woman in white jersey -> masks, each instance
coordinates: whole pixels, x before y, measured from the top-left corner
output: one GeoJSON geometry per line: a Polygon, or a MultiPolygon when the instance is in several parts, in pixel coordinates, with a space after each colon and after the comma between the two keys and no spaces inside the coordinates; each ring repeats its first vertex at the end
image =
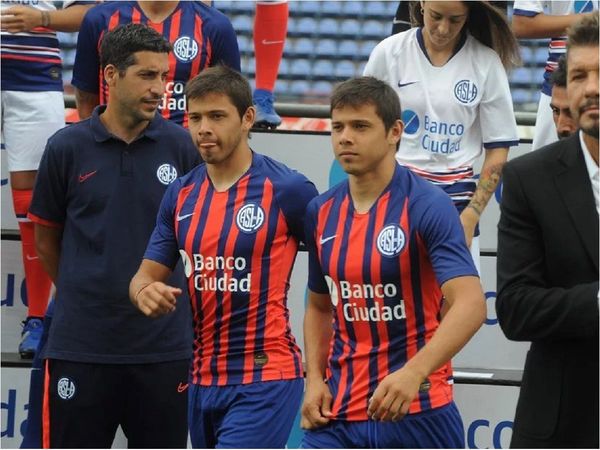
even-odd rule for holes
{"type": "Polygon", "coordinates": [[[518,44],[502,12],[485,2],[437,1],[414,2],[411,16],[417,27],[390,37],[379,43],[370,56],[363,74],[384,80],[394,88],[400,97],[405,128],[397,155],[397,160],[418,174],[440,186],[452,197],[459,212],[466,239],[477,264],[479,256],[478,225],[479,218],[498,185],[509,147],[518,145],[518,136],[506,71],[520,62],[518,44]],[[474,179],[473,165],[484,149],[485,156],[479,180],[474,179]]]}

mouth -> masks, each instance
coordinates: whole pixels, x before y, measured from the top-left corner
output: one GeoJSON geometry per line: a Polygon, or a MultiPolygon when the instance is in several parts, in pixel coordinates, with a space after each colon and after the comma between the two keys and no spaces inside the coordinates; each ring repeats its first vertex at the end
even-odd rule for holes
{"type": "Polygon", "coordinates": [[[358,156],[358,154],[354,152],[348,151],[343,151],[339,153],[338,152],[338,157],[353,157],[358,156]]]}
{"type": "Polygon", "coordinates": [[[198,141],[197,144],[199,148],[208,150],[209,149],[216,147],[218,145],[217,142],[213,141],[198,141]]]}

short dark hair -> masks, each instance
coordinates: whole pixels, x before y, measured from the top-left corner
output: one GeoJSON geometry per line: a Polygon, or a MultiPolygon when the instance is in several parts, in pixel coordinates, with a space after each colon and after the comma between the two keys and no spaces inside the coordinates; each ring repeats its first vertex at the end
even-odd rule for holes
{"type": "Polygon", "coordinates": [[[343,82],[336,86],[332,94],[330,108],[330,114],[335,109],[347,106],[354,107],[359,107],[365,105],[374,105],[376,113],[383,121],[386,132],[389,131],[396,121],[401,119],[401,109],[400,100],[393,88],[386,83],[374,77],[367,76],[351,79],[343,82]]]}
{"type": "Polygon", "coordinates": [[[551,82],[553,86],[561,87],[566,89],[567,83],[567,64],[566,59],[564,54],[559,58],[557,67],[551,76],[551,82]]]}
{"type": "Polygon", "coordinates": [[[224,65],[218,65],[204,70],[187,83],[185,89],[185,94],[187,101],[200,98],[213,93],[223,94],[227,96],[238,111],[240,118],[242,118],[248,109],[253,106],[252,91],[248,80],[238,72],[224,65]]]}
{"type": "Polygon", "coordinates": [[[584,15],[568,29],[567,42],[567,58],[569,50],[573,47],[592,46],[599,47],[599,13],[597,9],[594,13],[584,15]]]}
{"type": "Polygon", "coordinates": [[[100,55],[101,67],[104,68],[110,64],[115,66],[119,72],[125,72],[128,67],[136,63],[134,53],[142,51],[148,51],[158,53],[169,53],[172,49],[171,44],[159,33],[155,30],[143,24],[138,24],[130,23],[128,24],[119,26],[105,34],[101,40],[100,49],[100,55]]]}

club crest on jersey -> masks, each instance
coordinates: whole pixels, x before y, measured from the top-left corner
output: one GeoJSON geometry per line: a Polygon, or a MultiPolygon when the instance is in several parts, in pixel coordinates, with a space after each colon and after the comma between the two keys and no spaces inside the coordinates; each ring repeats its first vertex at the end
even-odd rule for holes
{"type": "Polygon", "coordinates": [[[236,224],[241,231],[245,233],[253,233],[259,230],[263,224],[265,219],[265,214],[263,209],[258,204],[250,203],[243,206],[238,212],[236,218],[236,224]]]}
{"type": "Polygon", "coordinates": [[[76,389],[74,382],[69,378],[63,377],[58,380],[57,387],[57,392],[60,398],[64,400],[69,400],[75,395],[76,389]]]}
{"type": "Polygon", "coordinates": [[[167,185],[171,184],[177,177],[178,175],[176,168],[172,164],[165,163],[160,166],[157,170],[156,174],[158,179],[162,184],[167,185]]]}
{"type": "Polygon", "coordinates": [[[478,92],[477,85],[476,87],[475,83],[469,80],[461,80],[456,83],[454,90],[454,95],[458,101],[464,104],[470,104],[476,99],[478,92]]]}
{"type": "Polygon", "coordinates": [[[405,245],[405,236],[404,232],[400,226],[396,224],[391,224],[384,227],[379,234],[376,241],[378,250],[384,257],[394,257],[400,254],[405,245]]]}
{"type": "Polygon", "coordinates": [[[173,51],[175,55],[180,61],[184,62],[188,62],[192,60],[197,56],[198,52],[198,46],[197,42],[193,39],[187,36],[182,36],[177,39],[173,45],[173,51]]]}

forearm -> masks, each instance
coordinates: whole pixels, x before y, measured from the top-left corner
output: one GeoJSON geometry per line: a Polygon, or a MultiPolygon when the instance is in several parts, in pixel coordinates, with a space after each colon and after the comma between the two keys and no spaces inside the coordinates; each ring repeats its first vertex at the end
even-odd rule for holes
{"type": "Polygon", "coordinates": [[[508,153],[508,148],[499,148],[491,150],[487,150],[477,186],[472,198],[467,208],[472,209],[479,217],[482,213],[493,195],[500,182],[502,173],[503,167],[506,162],[508,153]]]}
{"type": "Polygon", "coordinates": [[[42,266],[54,283],[57,278],[61,250],[61,238],[62,234],[58,229],[52,237],[42,236],[38,230],[38,226],[35,226],[35,241],[36,251],[42,265],[42,266]]]}
{"type": "Polygon", "coordinates": [[[83,5],[77,4],[64,9],[60,9],[48,12],[50,22],[48,27],[60,32],[77,32],[79,29],[84,16],[88,9],[95,5],[83,5]]]}
{"type": "Polygon", "coordinates": [[[311,380],[324,380],[331,337],[332,337],[332,316],[331,309],[326,309],[320,308],[308,301],[304,319],[304,332],[306,367],[306,373],[307,383],[311,380]]]}
{"type": "Polygon", "coordinates": [[[517,38],[528,39],[548,38],[566,35],[566,29],[582,16],[580,14],[558,15],[548,15],[541,13],[531,17],[516,15],[513,16],[512,27],[517,38]]]}
{"type": "Polygon", "coordinates": [[[423,379],[447,362],[457,353],[461,350],[480,327],[485,319],[486,310],[484,297],[477,277],[462,277],[469,280],[469,288],[455,294],[461,297],[459,301],[453,301],[435,333],[431,339],[414,357],[410,359],[404,367],[418,374],[423,379]]]}
{"type": "Polygon", "coordinates": [[[95,93],[86,92],[79,89],[75,87],[75,94],[78,113],[81,120],[87,119],[91,116],[94,109],[99,103],[99,95],[95,93]]]}

